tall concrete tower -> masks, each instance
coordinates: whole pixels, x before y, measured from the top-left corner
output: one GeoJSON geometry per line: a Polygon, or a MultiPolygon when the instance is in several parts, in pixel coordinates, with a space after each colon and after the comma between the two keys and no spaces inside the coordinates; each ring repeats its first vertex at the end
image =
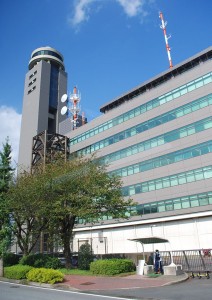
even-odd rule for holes
{"type": "Polygon", "coordinates": [[[66,119],[66,115],[62,116],[60,112],[63,105],[60,100],[63,94],[67,93],[67,72],[66,74],[62,54],[55,49],[50,47],[42,47],[36,49],[32,52],[28,67],[29,70],[26,75],[23,102],[22,119],[19,150],[19,161],[18,159],[19,170],[29,170],[31,165],[32,147],[32,138],[46,129],[49,133],[59,133],[59,123],[66,119]]]}

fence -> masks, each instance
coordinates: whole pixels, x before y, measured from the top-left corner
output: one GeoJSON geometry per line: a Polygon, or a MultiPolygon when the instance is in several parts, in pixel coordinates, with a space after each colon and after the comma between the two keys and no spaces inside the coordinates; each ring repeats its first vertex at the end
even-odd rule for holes
{"type": "Polygon", "coordinates": [[[177,265],[182,265],[182,267],[183,271],[187,272],[196,271],[208,271],[212,272],[212,249],[203,249],[201,250],[187,250],[183,251],[183,250],[179,251],[175,251],[169,252],[171,251],[166,251],[160,252],[163,263],[164,266],[168,265],[173,261],[177,265]],[[171,258],[172,255],[172,260],[171,258]]]}

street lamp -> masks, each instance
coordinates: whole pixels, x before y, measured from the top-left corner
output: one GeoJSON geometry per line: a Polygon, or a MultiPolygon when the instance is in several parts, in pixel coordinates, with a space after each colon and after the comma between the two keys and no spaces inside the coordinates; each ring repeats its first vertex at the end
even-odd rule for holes
{"type": "MultiPolygon", "coordinates": [[[[155,224],[151,225],[150,224],[151,230],[151,236],[153,239],[153,227],[157,227],[156,226],[155,224]]],[[[152,248],[153,250],[152,250],[154,254],[154,244],[152,241],[152,248]]]]}

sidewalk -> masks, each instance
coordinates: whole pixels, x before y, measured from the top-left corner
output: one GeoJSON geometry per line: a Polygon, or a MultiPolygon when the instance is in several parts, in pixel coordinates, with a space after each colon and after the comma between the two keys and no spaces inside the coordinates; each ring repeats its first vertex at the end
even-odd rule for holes
{"type": "Polygon", "coordinates": [[[177,283],[182,282],[188,279],[188,275],[186,274],[175,276],[168,276],[162,275],[158,277],[152,278],[146,276],[138,275],[134,275],[123,277],[102,277],[90,276],[70,275],[66,275],[63,283],[57,284],[54,285],[54,288],[58,288],[76,290],[81,291],[104,290],[126,289],[141,288],[146,288],[163,286],[177,283]]]}

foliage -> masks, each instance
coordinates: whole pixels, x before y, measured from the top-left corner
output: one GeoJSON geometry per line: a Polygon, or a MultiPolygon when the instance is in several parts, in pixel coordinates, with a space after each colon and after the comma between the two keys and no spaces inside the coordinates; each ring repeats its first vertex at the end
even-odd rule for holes
{"type": "Polygon", "coordinates": [[[46,283],[53,284],[57,282],[62,282],[64,278],[64,275],[59,271],[50,269],[40,268],[32,268],[27,274],[27,279],[30,281],[42,283],[46,283]]]}
{"type": "Polygon", "coordinates": [[[16,280],[22,279],[26,279],[27,272],[28,273],[32,268],[31,266],[15,265],[14,266],[6,267],[4,269],[4,277],[11,279],[18,279],[16,280]]]}
{"type": "Polygon", "coordinates": [[[4,267],[12,266],[18,264],[20,259],[21,258],[17,255],[13,253],[7,252],[9,253],[4,253],[3,257],[3,261],[4,267]]]}
{"type": "Polygon", "coordinates": [[[90,264],[93,260],[93,256],[92,251],[90,244],[86,243],[84,245],[83,243],[80,247],[78,255],[78,268],[82,270],[89,270],[90,268],[90,264]]]}
{"type": "Polygon", "coordinates": [[[11,186],[7,194],[7,200],[8,204],[14,224],[13,230],[15,237],[16,235],[18,245],[24,255],[28,255],[32,251],[38,240],[42,231],[46,228],[48,221],[46,217],[49,213],[47,212],[51,205],[48,199],[45,199],[44,186],[43,178],[35,175],[26,173],[21,176],[17,178],[16,182],[11,186]]]}
{"type": "Polygon", "coordinates": [[[40,235],[41,231],[45,229],[50,235],[57,235],[59,238],[64,250],[64,256],[66,260],[66,268],[70,268],[71,255],[70,246],[70,242],[73,237],[73,229],[78,218],[90,222],[95,223],[105,215],[109,215],[116,218],[124,217],[127,208],[132,204],[131,200],[125,201],[121,193],[121,182],[119,178],[114,176],[110,177],[106,171],[105,166],[100,165],[98,161],[92,158],[78,158],[67,161],[60,160],[55,161],[37,169],[34,174],[23,174],[18,179],[16,183],[10,190],[8,197],[9,204],[16,226],[14,232],[18,240],[18,244],[22,251],[25,255],[29,254],[33,248],[40,235]]]}
{"type": "Polygon", "coordinates": [[[0,256],[7,251],[7,250],[11,244],[12,240],[12,232],[10,216],[6,199],[6,194],[8,191],[13,175],[14,170],[11,166],[11,151],[12,151],[11,147],[9,143],[9,139],[7,137],[5,145],[4,143],[3,145],[3,149],[0,153],[0,256]]]}
{"type": "Polygon", "coordinates": [[[89,270],[82,270],[74,268],[75,269],[71,269],[61,268],[63,269],[59,269],[59,271],[66,275],[76,275],[87,276],[91,276],[94,274],[89,270]]]}
{"type": "Polygon", "coordinates": [[[61,264],[59,259],[57,257],[53,257],[49,255],[43,254],[31,254],[27,256],[23,256],[20,261],[20,264],[25,265],[33,266],[34,267],[39,268],[43,267],[44,268],[58,269],[61,268],[61,264]]]}
{"type": "Polygon", "coordinates": [[[90,270],[94,273],[92,274],[101,275],[114,275],[124,273],[131,272],[135,270],[135,266],[133,261],[128,259],[111,259],[107,260],[98,260],[90,264],[90,270]]]}

